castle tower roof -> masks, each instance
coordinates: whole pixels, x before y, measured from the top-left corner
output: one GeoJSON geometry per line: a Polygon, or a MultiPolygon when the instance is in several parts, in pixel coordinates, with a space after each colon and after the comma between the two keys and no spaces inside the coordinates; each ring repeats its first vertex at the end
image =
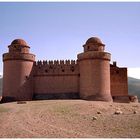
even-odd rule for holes
{"type": "Polygon", "coordinates": [[[11,44],[12,45],[17,45],[24,46],[28,46],[26,42],[22,39],[16,39],[12,41],[11,44]]]}
{"type": "Polygon", "coordinates": [[[103,44],[101,40],[97,37],[93,37],[89,38],[86,42],[86,46],[88,44],[95,44],[105,46],[105,44],[103,44]]]}
{"type": "Polygon", "coordinates": [[[22,39],[15,39],[15,41],[14,39],[8,47],[9,48],[9,52],[16,53],[14,52],[19,53],[29,53],[30,46],[29,48],[28,44],[22,39]]]}
{"type": "Polygon", "coordinates": [[[101,40],[97,37],[92,37],[90,38],[89,38],[83,46],[84,48],[84,52],[91,51],[102,51],[103,53],[105,45],[106,44],[103,44],[101,40]]]}

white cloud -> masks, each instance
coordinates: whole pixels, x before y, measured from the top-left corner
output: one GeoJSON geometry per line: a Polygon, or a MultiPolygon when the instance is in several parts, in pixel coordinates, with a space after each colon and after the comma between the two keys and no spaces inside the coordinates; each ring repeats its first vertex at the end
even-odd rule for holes
{"type": "Polygon", "coordinates": [[[128,76],[131,77],[135,78],[140,79],[140,68],[128,68],[128,76]]]}

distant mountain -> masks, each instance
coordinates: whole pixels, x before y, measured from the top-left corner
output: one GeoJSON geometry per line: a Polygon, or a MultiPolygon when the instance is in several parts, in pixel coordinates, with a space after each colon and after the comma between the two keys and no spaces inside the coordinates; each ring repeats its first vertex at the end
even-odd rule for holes
{"type": "MultiPolygon", "coordinates": [[[[128,91],[130,95],[137,95],[140,101],[140,79],[136,79],[131,77],[128,77],[128,91]]],[[[0,97],[2,94],[2,78],[0,78],[0,97]]]]}
{"type": "Polygon", "coordinates": [[[140,79],[132,78],[133,77],[128,77],[128,91],[130,95],[137,95],[140,101],[140,79]]]}

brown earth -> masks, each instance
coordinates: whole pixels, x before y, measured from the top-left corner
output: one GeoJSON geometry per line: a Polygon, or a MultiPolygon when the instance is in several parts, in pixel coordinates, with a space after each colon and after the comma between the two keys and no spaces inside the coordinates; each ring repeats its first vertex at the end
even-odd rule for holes
{"type": "Polygon", "coordinates": [[[97,102],[93,101],[73,100],[46,100],[42,101],[34,101],[26,102],[26,104],[17,104],[16,102],[10,103],[0,104],[0,137],[3,138],[140,138],[140,103],[117,103],[97,102]],[[122,114],[117,114],[119,115],[114,114],[117,110],[122,111],[122,114]]]}

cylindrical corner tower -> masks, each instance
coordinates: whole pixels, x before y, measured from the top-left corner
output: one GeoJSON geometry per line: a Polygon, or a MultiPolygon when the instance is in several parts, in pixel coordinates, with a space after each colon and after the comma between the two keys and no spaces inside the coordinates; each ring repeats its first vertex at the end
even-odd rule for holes
{"type": "Polygon", "coordinates": [[[31,100],[33,95],[32,80],[31,74],[34,61],[35,61],[35,55],[29,53],[29,48],[30,48],[24,40],[20,39],[15,39],[8,47],[10,52],[3,54],[4,69],[3,70],[3,99],[4,101],[11,100],[9,101],[14,100],[16,101],[21,100],[31,100]]]}
{"type": "Polygon", "coordinates": [[[104,48],[105,46],[101,41],[100,39],[96,37],[93,37],[88,39],[85,45],[83,45],[84,49],[84,52],[77,55],[78,59],[80,74],[80,97],[83,99],[93,100],[102,101],[112,101],[112,99],[110,89],[110,60],[111,56],[110,53],[104,52],[104,48]]]}

